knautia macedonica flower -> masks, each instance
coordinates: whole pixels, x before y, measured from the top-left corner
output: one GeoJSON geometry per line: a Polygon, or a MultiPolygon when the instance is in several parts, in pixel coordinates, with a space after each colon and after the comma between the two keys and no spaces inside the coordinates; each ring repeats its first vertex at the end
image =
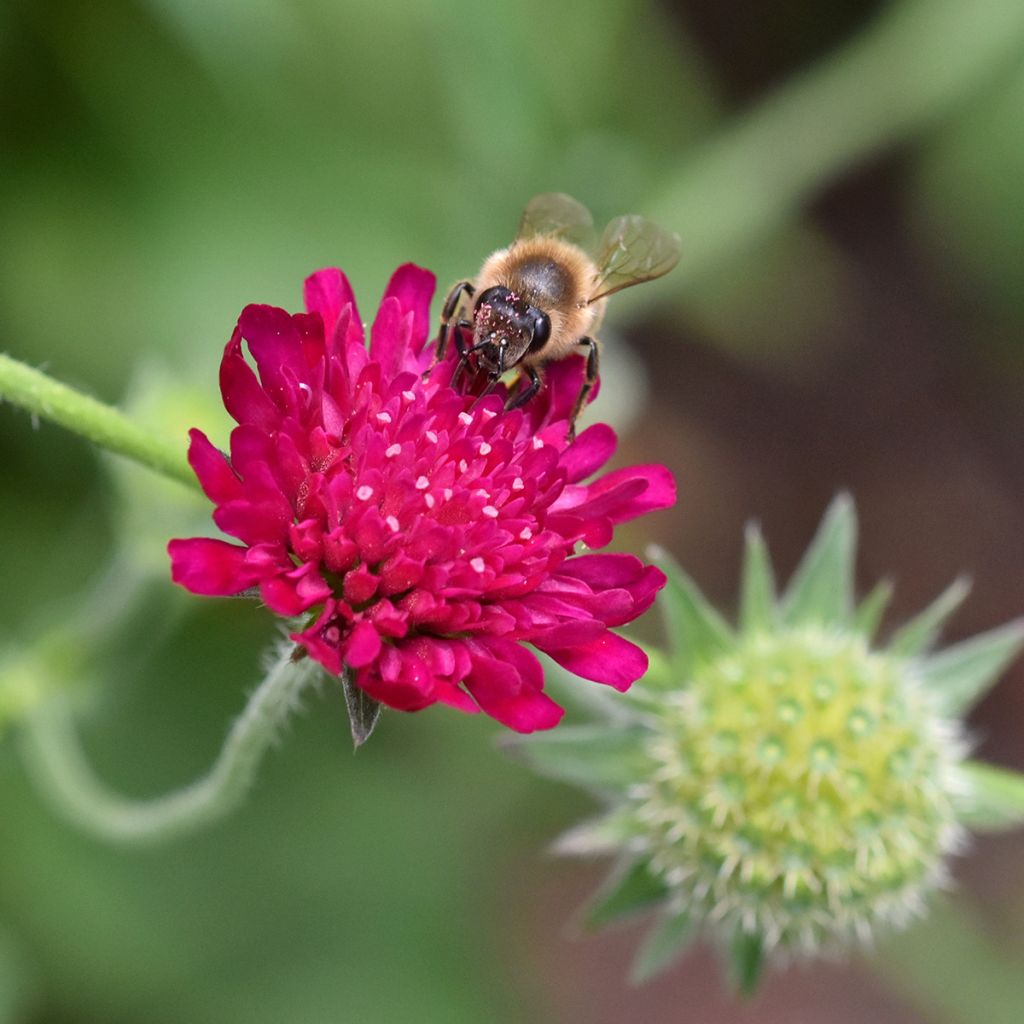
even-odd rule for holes
{"type": "Polygon", "coordinates": [[[870,643],[889,594],[883,585],[855,609],[852,588],[856,524],[852,503],[841,497],[833,506],[782,599],[776,600],[768,556],[756,530],[749,531],[738,630],[734,630],[709,606],[690,579],[661,555],[670,582],[661,602],[672,643],[672,653],[654,658],[644,682],[609,710],[612,724],[568,728],[518,747],[539,770],[586,785],[608,800],[608,813],[562,837],[558,849],[573,854],[617,853],[622,860],[589,912],[596,926],[635,910],[659,907],[659,919],[634,964],[634,977],[643,979],[668,964],[701,929],[726,949],[740,987],[752,988],[766,951],[807,954],[869,941],[880,931],[900,927],[924,913],[929,895],[949,882],[948,858],[963,848],[967,826],[1002,827],[1024,820],[1024,778],[971,762],[960,717],[1024,644],[1024,623],[1017,622],[936,654],[927,653],[941,625],[967,592],[959,581],[880,649],[870,643]]]}
{"type": "Polygon", "coordinates": [[[173,579],[198,595],[231,595],[254,589],[274,613],[303,619],[292,637],[332,674],[350,673],[362,694],[399,710],[418,710],[439,701],[468,712],[481,709],[517,732],[554,727],[563,712],[543,691],[543,669],[527,642],[576,675],[624,690],[645,672],[648,658],[640,648],[612,632],[647,609],[666,580],[661,571],[628,554],[577,554],[580,547],[601,548],[611,540],[614,525],[675,502],[674,480],[663,466],[621,468],[586,482],[613,455],[613,430],[598,423],[567,443],[567,419],[577,392],[583,363],[570,359],[549,368],[542,393],[523,409],[505,413],[503,389],[479,401],[450,387],[455,355],[437,366],[428,339],[434,276],[409,264],[392,276],[367,341],[350,286],[339,270],[323,270],[306,280],[304,315],[260,305],[245,308],[220,365],[224,405],[237,422],[226,456],[199,431],[191,431],[190,463],[215,507],[213,521],[239,544],[204,537],[170,542],[173,579]],[[242,342],[246,342],[258,375],[246,360],[242,342]]]}

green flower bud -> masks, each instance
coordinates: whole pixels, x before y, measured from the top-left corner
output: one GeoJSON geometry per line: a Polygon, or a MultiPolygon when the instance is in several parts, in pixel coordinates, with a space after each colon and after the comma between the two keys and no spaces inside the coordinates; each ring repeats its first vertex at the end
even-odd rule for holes
{"type": "Polygon", "coordinates": [[[525,740],[518,748],[538,770],[592,789],[609,804],[605,815],[574,829],[558,842],[564,854],[617,854],[620,863],[592,904],[587,920],[598,927],[627,913],[658,909],[658,919],[634,962],[633,977],[641,980],[663,969],[701,932],[724,949],[738,987],[751,991],[768,954],[811,954],[866,942],[925,913],[932,892],[949,884],[949,856],[964,848],[968,828],[1004,828],[1024,822],[1024,777],[969,761],[961,718],[1024,645],[1024,622],[1012,623],[942,652],[929,653],[941,626],[967,593],[963,582],[952,586],[878,650],[871,642],[891,590],[884,583],[856,607],[852,595],[857,523],[851,501],[841,496],[833,505],[784,594],[778,599],[767,551],[756,529],[748,532],[737,630],[719,616],[688,577],[663,554],[654,556],[669,579],[660,601],[670,641],[666,650],[651,652],[651,672],[622,699],[606,702],[607,724],[580,726],[525,740]]]}
{"type": "Polygon", "coordinates": [[[861,636],[806,626],[742,639],[736,649],[699,668],[680,691],[665,695],[645,746],[653,768],[649,778],[631,788],[628,805],[652,873],[664,882],[672,906],[715,921],[718,928],[759,933],[767,944],[811,950],[840,941],[870,938],[879,924],[901,925],[924,908],[927,894],[947,881],[946,857],[963,845],[964,831],[957,821],[953,795],[968,790],[960,767],[966,748],[958,722],[945,720],[904,659],[871,652],[861,636]]]}

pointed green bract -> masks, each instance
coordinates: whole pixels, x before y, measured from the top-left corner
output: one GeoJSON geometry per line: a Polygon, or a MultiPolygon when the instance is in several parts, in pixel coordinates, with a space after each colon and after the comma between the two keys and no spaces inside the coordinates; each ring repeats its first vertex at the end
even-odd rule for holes
{"type": "Polygon", "coordinates": [[[956,716],[965,713],[994,685],[1002,671],[1024,647],[1024,619],[1018,619],[1008,624],[962,642],[926,659],[920,667],[920,675],[924,684],[936,697],[945,713],[956,716]]]}
{"type": "Polygon", "coordinates": [[[568,726],[528,737],[509,737],[501,744],[546,776],[592,789],[621,792],[649,771],[650,762],[643,750],[647,732],[637,726],[568,726]]]}
{"type": "Polygon", "coordinates": [[[696,934],[695,922],[687,912],[662,914],[642,943],[632,964],[630,972],[630,981],[634,984],[642,984],[671,966],[692,943],[696,934]]]}
{"type": "Polygon", "coordinates": [[[1016,772],[969,760],[962,766],[971,789],[958,813],[959,820],[976,831],[999,831],[1014,828],[1024,824],[1024,775],[1016,772]]]}
{"type": "Polygon", "coordinates": [[[684,673],[691,671],[695,665],[706,662],[728,650],[736,640],[732,629],[707,600],[691,579],[663,549],[653,546],[648,550],[649,557],[665,573],[668,582],[658,601],[663,617],[673,657],[678,669],[684,673]]]}
{"type": "Polygon", "coordinates": [[[960,577],[948,587],[927,607],[895,633],[889,646],[889,652],[896,655],[913,656],[921,654],[933,645],[946,621],[960,605],[969,593],[970,583],[966,578],[960,577]]]}
{"type": "Polygon", "coordinates": [[[732,981],[738,992],[746,997],[752,995],[760,981],[764,960],[764,938],[758,933],[750,933],[740,930],[734,938],[728,952],[732,981]]]}
{"type": "Polygon", "coordinates": [[[561,835],[552,845],[552,852],[562,855],[586,857],[619,852],[635,840],[637,831],[632,814],[625,805],[600,816],[578,824],[561,835]]]}
{"type": "Polygon", "coordinates": [[[782,601],[782,618],[787,625],[814,623],[847,624],[852,606],[854,559],[857,529],[856,516],[851,498],[842,493],[831,504],[813,541],[793,576],[782,601]]]}
{"type": "Polygon", "coordinates": [[[523,742],[524,753],[541,772],[597,790],[612,801],[611,811],[561,837],[557,852],[579,855],[611,854],[623,859],[586,918],[592,928],[656,905],[659,912],[631,967],[631,980],[642,983],[672,963],[699,931],[717,941],[737,990],[748,996],[756,988],[769,952],[813,955],[864,943],[925,913],[930,899],[949,877],[948,859],[962,850],[966,824],[985,830],[1024,825],[1024,776],[965,761],[968,744],[959,712],[980,696],[1024,645],[1024,619],[935,655],[926,654],[942,626],[967,592],[960,579],[894,635],[888,649],[872,642],[893,593],[885,580],[854,608],[853,589],[857,523],[851,500],[842,495],[833,502],[782,599],[776,598],[770,554],[756,525],[747,527],[738,628],[734,632],[681,569],[662,550],[650,552],[668,578],[660,601],[671,640],[668,652],[650,651],[650,672],[629,691],[600,706],[606,725],[523,742]]]}
{"type": "Polygon", "coordinates": [[[893,595],[893,586],[891,580],[882,580],[874,587],[857,608],[854,615],[854,628],[863,635],[866,641],[870,642],[874,637],[893,595]]]}
{"type": "Polygon", "coordinates": [[[652,874],[646,860],[624,862],[613,871],[585,911],[584,920],[587,927],[595,929],[646,909],[663,900],[667,894],[664,881],[652,874]]]}
{"type": "Polygon", "coordinates": [[[355,749],[361,747],[369,738],[375,729],[381,713],[382,705],[353,682],[351,670],[346,669],[342,677],[343,690],[350,721],[351,733],[355,749]]]}
{"type": "Polygon", "coordinates": [[[742,572],[739,620],[741,630],[746,633],[772,630],[776,624],[775,587],[774,575],[768,550],[760,530],[756,524],[751,523],[746,527],[744,560],[742,572]]]}

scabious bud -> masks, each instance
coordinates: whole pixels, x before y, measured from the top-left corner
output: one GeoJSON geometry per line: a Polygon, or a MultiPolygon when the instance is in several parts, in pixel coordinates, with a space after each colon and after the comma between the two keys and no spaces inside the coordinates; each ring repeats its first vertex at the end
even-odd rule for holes
{"type": "Polygon", "coordinates": [[[833,505],[785,595],[777,602],[767,553],[756,531],[749,532],[738,630],[734,630],[709,606],[693,583],[663,555],[659,560],[670,578],[663,602],[672,650],[652,653],[650,673],[612,713],[615,725],[565,728],[557,739],[522,744],[527,758],[542,771],[596,788],[611,803],[608,813],[562,837],[562,853],[618,853],[622,861],[589,911],[590,923],[600,925],[634,910],[659,906],[661,913],[633,968],[641,980],[665,966],[701,930],[726,949],[739,987],[752,989],[767,951],[808,954],[867,941],[924,913],[931,893],[949,882],[948,858],[963,847],[967,826],[1005,826],[1024,819],[1024,783],[1016,776],[969,762],[961,715],[1024,644],[1024,625],[1015,623],[933,656],[926,654],[941,625],[967,592],[958,582],[879,650],[870,643],[889,591],[880,587],[856,610],[852,604],[852,583],[856,525],[852,503],[841,497],[833,505]]]}
{"type": "Polygon", "coordinates": [[[960,767],[965,749],[958,724],[943,718],[928,693],[907,674],[902,659],[870,652],[862,637],[811,626],[772,634],[757,634],[693,674],[685,690],[666,695],[645,748],[654,770],[631,790],[629,803],[640,845],[677,908],[715,920],[719,926],[763,935],[766,944],[813,948],[835,940],[868,939],[879,923],[901,924],[923,907],[926,894],[946,880],[945,857],[961,844],[962,832],[954,810],[954,795],[967,789],[960,767]]]}

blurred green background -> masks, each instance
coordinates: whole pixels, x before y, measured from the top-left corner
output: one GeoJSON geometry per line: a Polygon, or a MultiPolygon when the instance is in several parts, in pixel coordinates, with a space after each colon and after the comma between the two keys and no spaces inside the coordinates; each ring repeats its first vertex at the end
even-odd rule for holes
{"type": "MultiPolygon", "coordinates": [[[[631,550],[657,538],[728,608],[731,604],[744,520],[759,517],[785,574],[835,490],[850,487],[862,512],[861,582],[891,574],[898,586],[894,622],[966,570],[976,588],[951,637],[995,626],[1024,609],[1024,6],[1017,0],[747,4],[737,0],[523,2],[500,6],[441,0],[368,5],[330,0],[116,0],[102,4],[0,0],[0,348],[114,403],[165,392],[155,422],[227,431],[216,405],[216,363],[240,308],[252,300],[298,308],[302,277],[324,264],[345,267],[369,316],[393,266],[409,259],[432,267],[445,287],[510,238],[524,202],[537,191],[568,190],[603,218],[641,211],[681,234],[685,253],[677,272],[612,304],[602,413],[623,426],[621,461],[665,461],[678,474],[681,502],[616,541],[631,550]]],[[[982,842],[960,866],[960,907],[887,947],[880,961],[775,974],[751,1004],[731,1002],[703,952],[641,992],[624,984],[634,929],[575,941],[567,924],[601,869],[546,858],[544,845],[587,809],[581,796],[537,779],[493,749],[499,727],[446,710],[387,716],[370,744],[353,758],[339,694],[325,690],[293,724],[242,812],[200,836],[155,850],[111,849],[59,823],[27,784],[11,729],[0,736],[0,1024],[547,1021],[1019,1021],[1024,997],[1024,845],[1018,836],[982,842]]],[[[209,765],[275,627],[254,604],[192,599],[160,581],[139,597],[130,626],[85,652],[78,687],[86,745],[101,775],[131,795],[149,795],[186,782],[209,765]]],[[[129,530],[138,562],[161,566],[167,537],[192,534],[207,510],[173,485],[102,459],[73,436],[0,407],[2,566],[0,649],[12,650],[80,615],[82,589],[105,565],[114,537],[129,530]]],[[[981,756],[1024,769],[1024,673],[1019,665],[978,711],[974,728],[981,756]]]]}

